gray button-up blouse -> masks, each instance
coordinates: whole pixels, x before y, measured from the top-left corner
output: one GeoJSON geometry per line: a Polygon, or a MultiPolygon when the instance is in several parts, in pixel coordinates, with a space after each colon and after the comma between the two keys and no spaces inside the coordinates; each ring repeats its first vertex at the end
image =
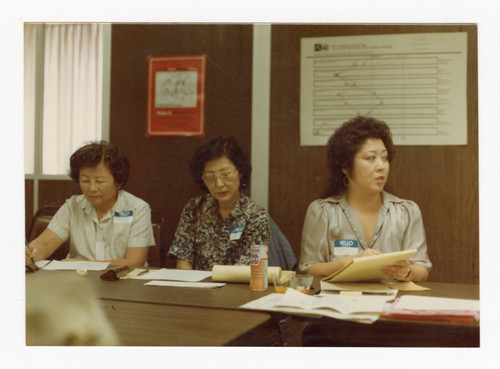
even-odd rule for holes
{"type": "Polygon", "coordinates": [[[372,239],[369,246],[366,242],[361,224],[356,214],[347,200],[345,194],[338,196],[313,201],[308,208],[303,227],[299,271],[307,272],[312,264],[319,262],[328,262],[349,254],[360,253],[369,247],[384,253],[406,250],[416,249],[417,253],[409,259],[410,263],[418,263],[430,270],[432,265],[428,257],[425,233],[421,212],[417,204],[409,200],[404,200],[386,192],[382,192],[383,202],[379,212],[372,239]]]}

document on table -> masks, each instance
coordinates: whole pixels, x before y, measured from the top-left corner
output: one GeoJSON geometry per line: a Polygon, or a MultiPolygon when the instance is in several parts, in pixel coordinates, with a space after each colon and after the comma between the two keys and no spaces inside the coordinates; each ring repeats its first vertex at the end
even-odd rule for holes
{"type": "Polygon", "coordinates": [[[370,281],[383,280],[387,278],[387,275],[380,270],[384,266],[393,264],[398,261],[406,260],[416,253],[416,250],[407,250],[403,251],[400,251],[370,256],[356,258],[352,259],[349,263],[329,276],[322,279],[323,281],[330,282],[365,282],[370,281]]]}
{"type": "Polygon", "coordinates": [[[198,282],[204,280],[212,275],[211,271],[188,270],[174,269],[169,269],[164,268],[156,270],[151,270],[147,273],[137,277],[135,277],[136,279],[153,280],[170,280],[179,281],[198,282]]]}
{"type": "Polygon", "coordinates": [[[311,316],[325,316],[337,319],[346,320],[370,324],[377,320],[383,311],[387,302],[392,300],[393,296],[380,295],[382,296],[374,295],[369,296],[365,295],[352,297],[337,295],[327,295],[313,296],[304,294],[293,289],[289,288],[285,294],[271,294],[255,300],[241,306],[242,309],[246,309],[282,312],[292,314],[311,316]]]}
{"type": "Polygon", "coordinates": [[[144,286],[168,286],[179,287],[202,288],[216,288],[221,287],[225,285],[225,283],[198,282],[189,282],[167,281],[158,281],[154,280],[144,284],[146,285],[144,286]]]}
{"type": "Polygon", "coordinates": [[[391,318],[399,318],[416,320],[437,321],[442,321],[462,323],[472,323],[479,320],[479,300],[458,299],[405,295],[396,300],[384,315],[391,318]]]}
{"type": "Polygon", "coordinates": [[[352,283],[331,283],[323,281],[320,281],[320,284],[322,293],[325,291],[355,291],[364,293],[375,294],[382,294],[393,295],[396,290],[392,288],[381,283],[364,283],[360,282],[352,283]]]}
{"type": "Polygon", "coordinates": [[[397,304],[398,309],[435,311],[439,310],[450,311],[479,311],[479,300],[460,299],[431,297],[422,296],[404,295],[399,300],[397,304]]]}
{"type": "Polygon", "coordinates": [[[101,271],[106,270],[110,263],[109,262],[87,261],[64,261],[52,260],[51,262],[45,265],[42,269],[45,270],[78,270],[97,271],[101,271]]]}
{"type": "Polygon", "coordinates": [[[394,289],[396,289],[400,291],[421,291],[430,290],[430,288],[418,285],[411,281],[405,282],[385,282],[384,280],[383,284],[388,286],[394,289]]]}
{"type": "Polygon", "coordinates": [[[417,291],[430,290],[430,288],[420,286],[412,282],[364,282],[342,283],[333,283],[322,281],[320,281],[321,285],[321,291],[331,291],[335,292],[346,291],[353,291],[371,294],[383,294],[392,295],[400,291],[417,291]]]}
{"type": "Polygon", "coordinates": [[[42,269],[44,267],[53,260],[40,260],[35,262],[35,263],[37,266],[37,267],[42,269]]]}

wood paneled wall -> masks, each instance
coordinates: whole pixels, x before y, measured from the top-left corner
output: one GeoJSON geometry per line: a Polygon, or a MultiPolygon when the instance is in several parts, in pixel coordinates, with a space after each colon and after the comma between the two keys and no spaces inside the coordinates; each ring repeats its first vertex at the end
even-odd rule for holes
{"type": "Polygon", "coordinates": [[[126,189],[149,203],[154,211],[161,213],[165,218],[167,246],[170,246],[183,207],[189,199],[203,193],[193,181],[188,166],[188,159],[197,146],[205,139],[221,135],[235,137],[246,153],[250,156],[251,120],[252,49],[253,29],[251,25],[119,25],[112,26],[112,55],[110,141],[118,145],[127,152],[131,161],[131,177],[126,189]],[[205,137],[147,137],[146,132],[147,84],[147,56],[195,55],[206,54],[206,126],[205,137]]]}
{"type": "Polygon", "coordinates": [[[416,201],[422,211],[426,230],[429,253],[433,266],[429,280],[445,282],[478,283],[479,279],[478,161],[477,48],[477,29],[475,25],[276,25],[272,26],[271,106],[271,127],[269,207],[270,212],[291,243],[295,253],[299,257],[302,225],[308,205],[315,199],[320,197],[326,181],[326,147],[300,147],[300,38],[305,37],[335,36],[369,34],[429,32],[468,32],[467,98],[468,144],[464,146],[397,146],[395,159],[392,164],[387,190],[398,196],[416,201]]]}
{"type": "MultiPolygon", "coordinates": [[[[479,281],[478,161],[477,98],[477,30],[476,25],[272,25],[271,106],[269,211],[291,243],[297,258],[300,254],[300,241],[303,221],[308,204],[321,195],[326,177],[326,156],[324,147],[300,147],[300,37],[393,33],[466,31],[468,35],[467,105],[468,117],[468,144],[464,146],[397,146],[395,159],[392,165],[388,188],[395,195],[416,201],[422,209],[431,261],[435,264],[430,276],[431,281],[474,283],[479,281]]],[[[150,137],[146,136],[147,56],[190,55],[203,54],[207,55],[206,104],[206,138],[221,135],[234,135],[250,156],[252,59],[252,26],[231,24],[149,25],[115,24],[112,28],[112,61],[110,123],[110,141],[125,149],[131,160],[131,178],[125,189],[149,202],[154,212],[162,214],[166,221],[167,246],[171,244],[182,208],[189,199],[203,193],[192,181],[187,163],[189,155],[204,138],[196,137],[150,137]]],[[[67,197],[79,192],[78,187],[70,181],[41,181],[39,204],[62,204],[67,197]]],[[[30,184],[27,180],[27,201],[31,201],[30,184]]]]}

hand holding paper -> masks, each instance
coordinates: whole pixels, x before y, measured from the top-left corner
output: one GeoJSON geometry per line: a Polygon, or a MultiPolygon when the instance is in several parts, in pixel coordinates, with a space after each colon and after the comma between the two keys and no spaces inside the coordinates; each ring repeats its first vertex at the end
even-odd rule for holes
{"type": "Polygon", "coordinates": [[[416,253],[416,250],[408,250],[406,251],[402,251],[383,254],[356,258],[334,273],[323,279],[323,281],[330,282],[350,282],[373,281],[382,280],[388,277],[381,269],[385,266],[391,265],[399,261],[406,260],[416,253]]]}

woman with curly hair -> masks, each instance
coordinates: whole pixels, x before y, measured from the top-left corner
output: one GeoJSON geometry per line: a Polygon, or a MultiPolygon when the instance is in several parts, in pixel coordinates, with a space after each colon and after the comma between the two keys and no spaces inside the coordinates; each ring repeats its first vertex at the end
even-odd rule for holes
{"type": "Polygon", "coordinates": [[[59,209],[45,230],[26,247],[26,261],[32,258],[36,261],[46,259],[68,239],[70,247],[68,258],[75,259],[97,261],[108,261],[112,264],[136,266],[143,266],[146,261],[149,246],[155,245],[151,222],[151,211],[149,205],[142,200],[123,190],[129,176],[129,159],[115,146],[103,141],[88,144],[75,151],[70,158],[70,175],[73,181],[79,184],[82,194],[73,196],[59,209]]]}
{"type": "Polygon", "coordinates": [[[208,193],[190,200],[183,209],[173,243],[169,251],[169,255],[176,258],[176,267],[182,269],[211,270],[214,265],[250,265],[251,245],[269,245],[270,231],[268,212],[240,191],[249,185],[251,169],[250,162],[234,138],[221,136],[206,142],[196,149],[189,162],[194,182],[208,193]]]}
{"type": "Polygon", "coordinates": [[[386,123],[370,117],[359,116],[344,123],[330,138],[327,144],[328,186],[324,198],[313,201],[308,208],[303,227],[299,268],[301,272],[323,276],[333,274],[354,258],[405,250],[416,249],[417,253],[407,261],[400,261],[381,270],[390,277],[400,281],[425,281],[431,266],[428,256],[425,233],[421,213],[417,204],[409,200],[403,200],[383,190],[388,179],[390,163],[395,155],[390,130],[386,123]]]}

